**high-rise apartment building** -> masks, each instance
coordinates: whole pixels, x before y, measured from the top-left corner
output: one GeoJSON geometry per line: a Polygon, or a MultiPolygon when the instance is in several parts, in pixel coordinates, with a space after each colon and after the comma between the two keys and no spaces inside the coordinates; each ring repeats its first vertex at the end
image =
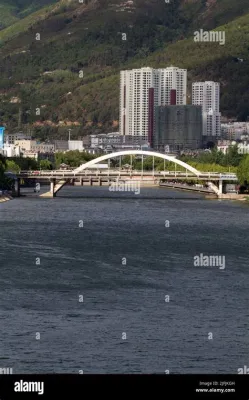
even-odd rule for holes
{"type": "Polygon", "coordinates": [[[120,78],[120,133],[123,135],[130,135],[136,137],[140,137],[148,141],[152,147],[153,141],[155,122],[155,107],[162,105],[186,105],[187,77],[187,70],[175,67],[171,67],[163,69],[153,69],[148,67],[145,68],[121,71],[120,78]]]}
{"type": "Polygon", "coordinates": [[[197,82],[193,83],[192,88],[192,105],[202,105],[203,125],[203,136],[220,136],[221,128],[220,129],[221,124],[220,123],[221,115],[219,110],[220,96],[220,84],[216,82],[210,81],[204,82],[197,82]]]}

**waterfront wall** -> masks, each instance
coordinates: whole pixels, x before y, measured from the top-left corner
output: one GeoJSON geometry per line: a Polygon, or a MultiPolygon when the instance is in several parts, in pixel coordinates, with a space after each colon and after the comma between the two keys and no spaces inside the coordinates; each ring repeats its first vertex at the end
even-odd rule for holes
{"type": "Polygon", "coordinates": [[[226,194],[219,194],[219,199],[223,199],[238,200],[244,201],[248,200],[245,198],[249,196],[245,194],[228,193],[226,194]]]}
{"type": "Polygon", "coordinates": [[[4,195],[0,196],[0,203],[1,203],[14,199],[9,195],[4,195]]]}

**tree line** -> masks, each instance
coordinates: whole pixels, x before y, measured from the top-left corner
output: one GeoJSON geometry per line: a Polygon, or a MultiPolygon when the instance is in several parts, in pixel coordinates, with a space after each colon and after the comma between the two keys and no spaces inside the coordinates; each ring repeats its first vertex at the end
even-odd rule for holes
{"type": "MultiPolygon", "coordinates": [[[[182,155],[178,158],[202,172],[227,172],[236,173],[241,184],[249,183],[249,154],[243,155],[238,153],[237,145],[229,148],[226,154],[224,154],[216,148],[210,151],[192,155],[182,155]]],[[[93,155],[86,152],[81,152],[77,150],[75,151],[61,152],[55,153],[54,163],[48,160],[37,160],[29,158],[19,157],[14,157],[6,159],[0,154],[0,185],[5,182],[4,172],[11,172],[17,174],[22,170],[46,170],[59,169],[61,164],[65,164],[70,168],[76,168],[82,164],[91,160],[99,156],[98,154],[93,155]]],[[[185,168],[177,165],[173,162],[165,161],[156,157],[144,156],[142,161],[141,156],[122,156],[121,161],[117,158],[110,161],[111,168],[116,168],[123,167],[127,164],[137,170],[149,170],[164,171],[173,171],[177,169],[179,171],[185,171],[185,168]]]]}

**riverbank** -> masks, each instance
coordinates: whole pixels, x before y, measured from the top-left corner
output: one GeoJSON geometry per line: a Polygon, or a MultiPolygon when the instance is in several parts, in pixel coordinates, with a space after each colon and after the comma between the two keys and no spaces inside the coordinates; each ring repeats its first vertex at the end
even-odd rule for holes
{"type": "Polygon", "coordinates": [[[215,199],[219,200],[221,199],[228,200],[249,201],[249,196],[245,194],[230,193],[226,193],[220,194],[217,196],[214,192],[210,192],[210,189],[200,188],[196,188],[196,187],[178,184],[166,183],[164,183],[159,185],[159,187],[164,187],[168,189],[172,189],[180,191],[198,192],[204,194],[206,199],[215,199]]]}
{"type": "Polygon", "coordinates": [[[0,203],[7,202],[5,201],[13,200],[13,197],[9,196],[11,195],[6,194],[4,195],[0,195],[0,203]]]}
{"type": "Polygon", "coordinates": [[[233,200],[244,201],[248,201],[248,196],[244,194],[228,193],[226,194],[220,194],[218,198],[218,199],[233,200]]]}

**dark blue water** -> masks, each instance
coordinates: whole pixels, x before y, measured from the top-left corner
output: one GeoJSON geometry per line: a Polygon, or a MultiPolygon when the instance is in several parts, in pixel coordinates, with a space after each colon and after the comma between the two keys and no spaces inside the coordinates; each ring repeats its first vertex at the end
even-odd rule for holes
{"type": "Polygon", "coordinates": [[[205,200],[199,195],[152,188],[142,188],[139,195],[128,193],[110,193],[107,187],[65,187],[55,199],[22,198],[0,204],[1,237],[0,246],[0,367],[13,368],[14,373],[70,372],[77,373],[82,370],[86,373],[164,373],[166,369],[171,373],[237,373],[237,369],[249,364],[249,290],[249,254],[248,237],[249,209],[247,205],[226,201],[205,200]],[[226,263],[224,271],[216,266],[194,266],[193,257],[200,254],[225,256],[226,263]]]}

